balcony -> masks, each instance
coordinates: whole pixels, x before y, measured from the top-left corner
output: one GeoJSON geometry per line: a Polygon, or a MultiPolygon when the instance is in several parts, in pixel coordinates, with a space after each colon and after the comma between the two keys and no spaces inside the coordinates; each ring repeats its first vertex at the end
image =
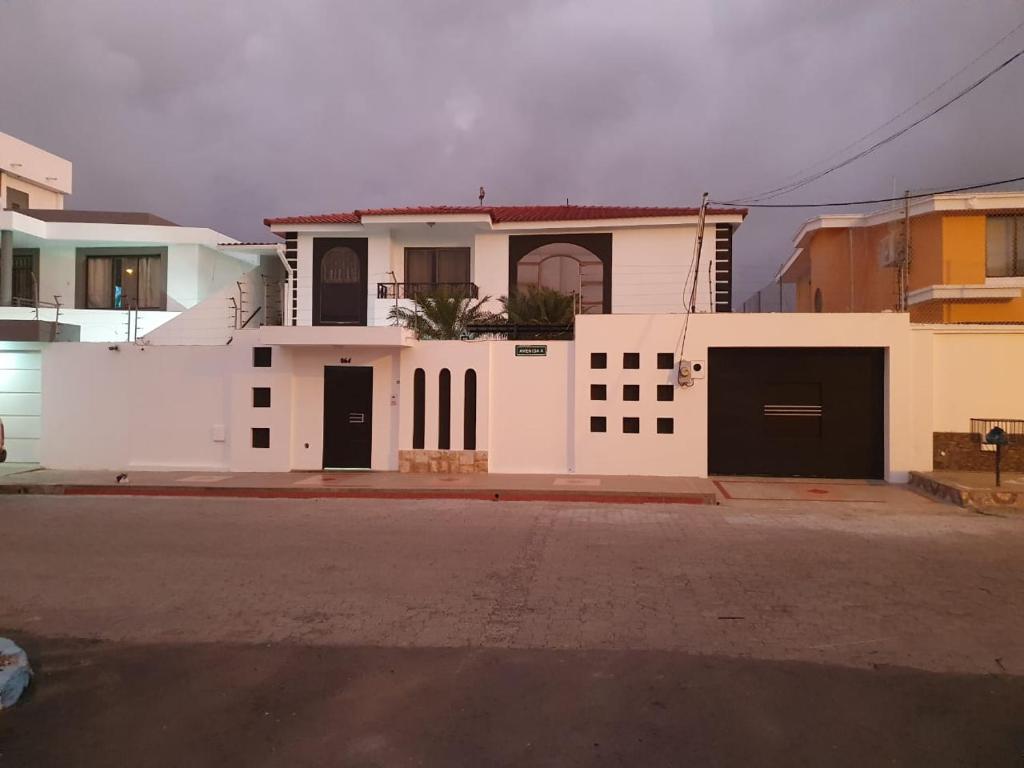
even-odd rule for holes
{"type": "Polygon", "coordinates": [[[404,283],[382,282],[377,284],[377,299],[414,299],[418,295],[426,293],[430,294],[445,292],[451,295],[459,294],[469,298],[477,299],[479,295],[478,286],[471,282],[441,283],[404,283]]]}

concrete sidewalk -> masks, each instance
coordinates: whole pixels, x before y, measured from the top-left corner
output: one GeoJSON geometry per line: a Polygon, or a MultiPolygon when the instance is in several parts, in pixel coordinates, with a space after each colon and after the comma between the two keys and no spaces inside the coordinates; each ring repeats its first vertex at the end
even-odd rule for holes
{"type": "Polygon", "coordinates": [[[572,501],[616,503],[718,504],[718,495],[714,483],[708,479],[669,477],[490,474],[426,474],[362,471],[326,472],[253,473],[162,471],[128,471],[125,482],[117,483],[117,471],[69,471],[27,467],[0,477],[0,494],[187,496],[277,498],[455,498],[512,501],[572,501]]]}
{"type": "Polygon", "coordinates": [[[942,470],[944,471],[910,472],[910,485],[934,497],[966,508],[981,509],[1000,509],[1009,511],[1024,512],[1024,473],[1016,472],[1002,472],[1000,487],[995,486],[994,472],[960,471],[942,470]]]}

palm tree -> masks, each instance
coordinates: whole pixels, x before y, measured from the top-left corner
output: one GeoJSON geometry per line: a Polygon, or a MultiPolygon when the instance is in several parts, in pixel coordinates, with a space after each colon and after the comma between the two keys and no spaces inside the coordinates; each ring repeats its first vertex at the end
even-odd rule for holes
{"type": "Polygon", "coordinates": [[[491,315],[482,308],[491,298],[487,296],[474,300],[464,292],[442,289],[420,292],[415,295],[415,308],[396,306],[389,311],[388,317],[404,327],[414,330],[420,339],[437,340],[459,339],[469,333],[469,325],[475,323],[483,323],[491,320],[491,315]]]}
{"type": "Polygon", "coordinates": [[[540,324],[547,325],[573,325],[575,316],[575,297],[550,288],[531,285],[522,290],[515,290],[499,299],[505,309],[503,313],[509,324],[522,325],[540,324]]]}

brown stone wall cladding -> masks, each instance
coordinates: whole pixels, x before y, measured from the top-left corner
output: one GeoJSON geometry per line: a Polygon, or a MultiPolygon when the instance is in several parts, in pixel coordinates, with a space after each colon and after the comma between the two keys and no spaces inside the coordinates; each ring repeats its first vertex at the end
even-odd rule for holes
{"type": "Polygon", "coordinates": [[[460,450],[399,450],[399,470],[403,473],[430,473],[461,474],[488,473],[488,451],[460,450]]]}
{"type": "MultiPolygon", "coordinates": [[[[935,432],[933,436],[933,469],[941,470],[994,471],[994,452],[981,450],[980,436],[972,433],[935,432]]],[[[1011,443],[1003,448],[1001,466],[1004,471],[1024,472],[1024,439],[1011,437],[1011,443]]]]}

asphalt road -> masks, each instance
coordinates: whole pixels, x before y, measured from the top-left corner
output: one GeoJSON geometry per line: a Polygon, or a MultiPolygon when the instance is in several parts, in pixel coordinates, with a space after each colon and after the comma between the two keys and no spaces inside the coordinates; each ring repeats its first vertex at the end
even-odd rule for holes
{"type": "Polygon", "coordinates": [[[28,649],[38,674],[27,700],[0,716],[0,766],[449,765],[830,765],[1021,766],[1024,755],[1024,519],[972,515],[907,497],[905,504],[740,504],[715,508],[418,502],[255,502],[61,498],[0,499],[0,631],[28,649]]]}

